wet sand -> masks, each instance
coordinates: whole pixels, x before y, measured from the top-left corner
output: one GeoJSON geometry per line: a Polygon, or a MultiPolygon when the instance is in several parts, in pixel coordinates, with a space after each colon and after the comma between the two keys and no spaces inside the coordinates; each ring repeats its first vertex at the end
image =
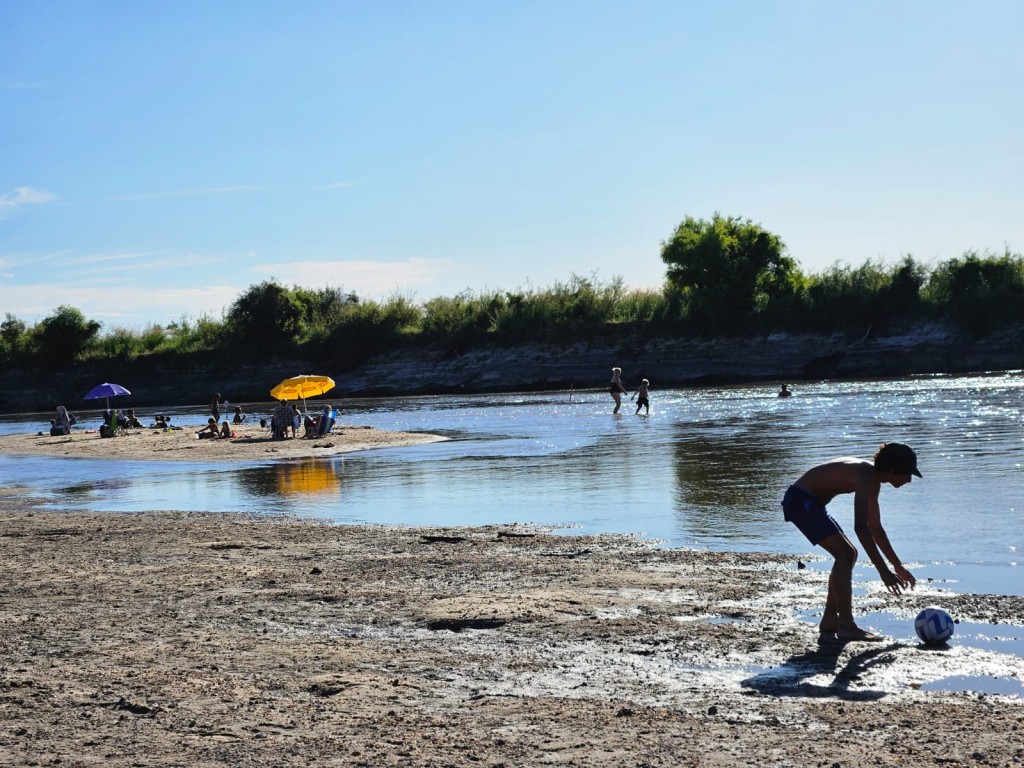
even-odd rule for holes
{"type": "Polygon", "coordinates": [[[320,438],[302,438],[294,438],[272,440],[268,429],[263,429],[256,425],[235,425],[231,438],[197,439],[198,427],[169,430],[131,429],[112,438],[102,438],[94,431],[75,430],[71,435],[59,436],[33,433],[0,436],[0,454],[17,455],[39,455],[86,458],[206,462],[261,462],[271,460],[322,457],[375,448],[401,446],[432,442],[447,439],[438,435],[380,430],[374,428],[339,425],[329,434],[320,438]]]}
{"type": "MultiPolygon", "coordinates": [[[[1007,697],[920,691],[922,684],[958,673],[1024,677],[1024,659],[956,645],[938,652],[899,642],[818,644],[814,625],[792,618],[822,601],[826,575],[780,555],[673,551],[628,536],[570,537],[519,527],[433,529],[327,525],[305,521],[164,512],[113,515],[40,511],[14,488],[0,492],[0,765],[315,766],[792,766],[1019,765],[1024,759],[1024,701],[1007,697]]],[[[1024,597],[945,594],[940,601],[960,619],[1024,625],[1024,597]]],[[[897,598],[875,590],[866,597],[873,609],[913,613],[936,598],[933,591],[897,598]]]]}

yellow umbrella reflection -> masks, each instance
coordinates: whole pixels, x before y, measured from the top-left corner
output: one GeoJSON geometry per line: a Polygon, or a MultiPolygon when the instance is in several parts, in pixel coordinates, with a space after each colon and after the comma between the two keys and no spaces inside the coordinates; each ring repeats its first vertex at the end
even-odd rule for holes
{"type": "Polygon", "coordinates": [[[286,495],[321,494],[327,492],[339,493],[341,489],[341,482],[332,465],[314,459],[303,463],[278,465],[276,479],[279,493],[286,495]]]}

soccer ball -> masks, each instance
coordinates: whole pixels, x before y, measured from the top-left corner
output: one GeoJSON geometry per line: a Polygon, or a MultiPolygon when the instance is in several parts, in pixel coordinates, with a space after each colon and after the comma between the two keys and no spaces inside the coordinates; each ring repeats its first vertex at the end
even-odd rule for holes
{"type": "Polygon", "coordinates": [[[941,644],[948,640],[954,633],[954,622],[951,616],[944,610],[936,606],[930,606],[923,609],[916,618],[914,624],[916,633],[924,644],[941,644]]]}

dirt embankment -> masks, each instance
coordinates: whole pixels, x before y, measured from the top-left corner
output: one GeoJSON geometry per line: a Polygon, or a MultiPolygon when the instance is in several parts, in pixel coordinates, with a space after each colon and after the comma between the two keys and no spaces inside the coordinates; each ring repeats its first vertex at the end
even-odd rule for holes
{"type": "Polygon", "coordinates": [[[442,350],[420,347],[383,353],[357,364],[345,359],[291,360],[227,365],[212,357],[181,363],[146,359],[123,364],[82,365],[70,371],[45,373],[11,370],[0,372],[0,412],[47,411],[62,403],[74,410],[85,407],[81,397],[100,381],[115,381],[129,387],[133,396],[118,401],[118,407],[195,403],[201,410],[216,391],[234,402],[266,402],[275,383],[301,372],[331,375],[338,386],[324,397],[325,401],[362,396],[600,388],[606,385],[612,366],[621,366],[630,384],[645,376],[660,388],[711,382],[724,383],[763,380],[790,380],[1024,369],[1024,325],[977,340],[933,323],[875,335],[817,334],[778,334],[750,339],[654,338],[613,326],[593,338],[561,344],[530,344],[462,350],[442,350]]]}
{"type": "MultiPolygon", "coordinates": [[[[817,645],[815,628],[792,617],[821,601],[824,575],[778,556],[666,550],[626,537],[562,537],[522,528],[425,529],[319,525],[307,522],[157,512],[135,515],[41,512],[9,492],[0,504],[0,765],[295,766],[573,765],[578,766],[790,766],[1021,765],[1024,703],[997,697],[926,692],[920,686],[942,676],[972,673],[1024,676],[1024,660],[961,647],[930,653],[903,643],[817,645]]],[[[943,601],[965,619],[999,614],[1005,622],[1024,623],[1024,600],[1004,597],[950,596],[943,601]]],[[[935,595],[919,594],[898,604],[911,613],[935,595]]],[[[894,610],[898,600],[877,592],[869,597],[894,610]]]]}

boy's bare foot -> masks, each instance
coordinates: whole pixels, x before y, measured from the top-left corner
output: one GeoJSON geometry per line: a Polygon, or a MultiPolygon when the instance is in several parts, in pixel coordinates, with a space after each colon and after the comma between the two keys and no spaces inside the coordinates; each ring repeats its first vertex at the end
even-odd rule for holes
{"type": "Polygon", "coordinates": [[[883,641],[884,637],[878,634],[853,625],[853,626],[837,629],[836,636],[839,640],[852,641],[879,642],[883,641]]]}

